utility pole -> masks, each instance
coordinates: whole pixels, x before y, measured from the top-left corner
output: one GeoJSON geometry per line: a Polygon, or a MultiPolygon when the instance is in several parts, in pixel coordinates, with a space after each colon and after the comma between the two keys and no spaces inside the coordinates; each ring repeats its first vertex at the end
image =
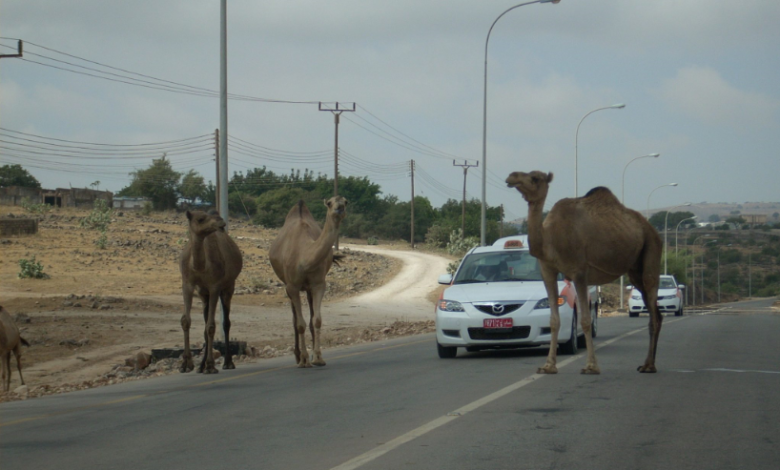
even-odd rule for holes
{"type": "Polygon", "coordinates": [[[499,238],[503,238],[503,229],[504,211],[503,204],[500,205],[499,224],[499,238]]]}
{"type": "Polygon", "coordinates": [[[411,246],[413,250],[415,246],[414,241],[414,200],[415,196],[414,189],[414,175],[415,161],[411,159],[410,163],[411,175],[411,246]]]}
{"type": "Polygon", "coordinates": [[[215,152],[216,160],[215,158],[216,166],[216,182],[217,186],[215,192],[215,205],[218,211],[220,207],[220,193],[219,189],[220,185],[220,179],[219,164],[220,160],[219,156],[220,154],[219,150],[220,146],[219,135],[219,129],[215,129],[215,152]]]}
{"type": "Polygon", "coordinates": [[[220,139],[220,148],[218,161],[219,168],[217,190],[219,194],[219,203],[218,210],[226,223],[225,230],[229,229],[227,225],[229,217],[228,194],[228,103],[227,76],[227,0],[221,0],[220,31],[220,139]]]}
{"type": "Polygon", "coordinates": [[[23,41],[19,39],[18,44],[18,52],[15,54],[0,54],[0,59],[3,58],[19,58],[23,57],[23,41]]]}
{"type": "Polygon", "coordinates": [[[476,164],[469,164],[467,160],[464,161],[464,164],[456,164],[456,160],[453,160],[453,166],[463,167],[464,182],[463,185],[462,208],[462,231],[461,235],[465,238],[465,225],[466,203],[466,186],[467,172],[470,167],[478,167],[479,162],[477,160],[476,164]]]}
{"type": "MultiPolygon", "coordinates": [[[[356,103],[352,102],[351,104],[351,108],[347,107],[340,107],[339,101],[335,103],[335,107],[323,107],[323,103],[320,101],[318,107],[319,111],[329,111],[334,115],[335,131],[334,160],[334,197],[338,195],[338,153],[339,155],[338,133],[341,113],[346,112],[356,112],[356,103]]],[[[338,234],[335,243],[335,250],[339,251],[339,240],[338,234]]]]}

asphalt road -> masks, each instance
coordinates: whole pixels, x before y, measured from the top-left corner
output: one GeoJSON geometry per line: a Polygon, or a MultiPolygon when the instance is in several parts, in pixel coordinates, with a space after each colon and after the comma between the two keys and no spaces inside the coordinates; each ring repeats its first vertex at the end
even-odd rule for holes
{"type": "Polygon", "coordinates": [[[639,374],[634,370],[642,363],[648,345],[647,318],[601,318],[596,343],[601,376],[580,376],[584,356],[560,357],[558,376],[541,376],[533,373],[544,361],[544,349],[459,354],[455,360],[438,360],[432,335],[330,351],[326,368],[297,370],[289,356],[210,375],[183,374],[0,405],[0,469],[308,469],[553,469],[777,469],[780,465],[780,359],[777,337],[780,330],[780,315],[769,310],[770,300],[725,305],[724,309],[704,315],[666,318],[660,339],[657,374],[639,374]]]}

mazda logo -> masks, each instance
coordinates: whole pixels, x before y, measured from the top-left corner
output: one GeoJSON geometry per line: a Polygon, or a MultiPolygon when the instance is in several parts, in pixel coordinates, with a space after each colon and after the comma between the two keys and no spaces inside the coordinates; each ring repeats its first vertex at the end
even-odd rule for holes
{"type": "Polygon", "coordinates": [[[503,313],[505,308],[504,305],[498,304],[493,304],[492,308],[492,312],[497,315],[499,315],[503,313]]]}

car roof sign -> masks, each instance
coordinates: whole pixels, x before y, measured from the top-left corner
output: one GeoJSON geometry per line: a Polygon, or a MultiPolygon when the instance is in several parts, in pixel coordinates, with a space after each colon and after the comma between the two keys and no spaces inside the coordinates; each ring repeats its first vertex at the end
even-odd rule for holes
{"type": "Polygon", "coordinates": [[[513,239],[511,240],[507,240],[504,244],[504,249],[520,248],[524,248],[524,246],[521,240],[517,239],[513,239]]]}

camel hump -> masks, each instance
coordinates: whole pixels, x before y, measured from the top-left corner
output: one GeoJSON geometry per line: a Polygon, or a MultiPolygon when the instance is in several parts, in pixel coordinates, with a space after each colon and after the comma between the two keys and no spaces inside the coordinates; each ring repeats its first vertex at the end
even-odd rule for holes
{"type": "Polygon", "coordinates": [[[606,187],[602,186],[597,186],[599,187],[595,187],[586,193],[584,197],[586,198],[588,197],[606,195],[610,195],[614,196],[610,189],[606,187]]]}

